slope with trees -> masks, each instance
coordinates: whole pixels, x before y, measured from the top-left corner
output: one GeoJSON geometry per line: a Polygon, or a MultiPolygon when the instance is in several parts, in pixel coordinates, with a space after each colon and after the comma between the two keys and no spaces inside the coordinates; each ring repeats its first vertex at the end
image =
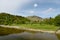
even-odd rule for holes
{"type": "Polygon", "coordinates": [[[17,24],[23,24],[29,22],[31,20],[28,20],[28,19],[21,16],[13,15],[11,15],[7,13],[0,13],[0,25],[6,25],[17,24]]]}

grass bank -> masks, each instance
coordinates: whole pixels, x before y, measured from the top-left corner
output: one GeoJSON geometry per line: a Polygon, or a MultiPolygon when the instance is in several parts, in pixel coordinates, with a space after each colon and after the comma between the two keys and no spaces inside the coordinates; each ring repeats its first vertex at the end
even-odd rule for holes
{"type": "Polygon", "coordinates": [[[18,25],[19,27],[24,28],[28,28],[35,29],[46,30],[54,31],[58,29],[58,27],[53,25],[41,24],[22,24],[18,25]]]}
{"type": "Polygon", "coordinates": [[[55,31],[57,31],[55,30],[59,28],[58,27],[53,25],[48,25],[44,24],[40,25],[42,24],[20,24],[18,25],[12,25],[14,26],[11,25],[7,27],[1,27],[0,25],[0,35],[5,35],[17,33],[24,32],[24,31],[31,32],[50,32],[48,33],[55,31]],[[18,29],[16,28],[13,27],[18,27],[18,29]],[[9,27],[13,26],[12,27],[12,28],[9,27]],[[42,30],[44,31],[39,31],[42,30]],[[27,29],[24,29],[25,28],[27,29]],[[32,29],[34,30],[31,30],[32,29]]]}

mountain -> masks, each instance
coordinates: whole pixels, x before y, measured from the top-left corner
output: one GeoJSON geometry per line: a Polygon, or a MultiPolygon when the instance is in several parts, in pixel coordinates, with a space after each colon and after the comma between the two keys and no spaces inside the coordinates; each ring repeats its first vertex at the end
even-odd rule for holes
{"type": "Polygon", "coordinates": [[[27,18],[32,21],[37,21],[35,22],[39,21],[42,21],[42,18],[38,16],[28,16],[27,18]]]}
{"type": "Polygon", "coordinates": [[[3,24],[7,25],[16,24],[22,24],[23,22],[23,24],[28,22],[31,21],[26,18],[21,16],[13,15],[6,13],[0,13],[0,25],[5,25],[3,24]]]}

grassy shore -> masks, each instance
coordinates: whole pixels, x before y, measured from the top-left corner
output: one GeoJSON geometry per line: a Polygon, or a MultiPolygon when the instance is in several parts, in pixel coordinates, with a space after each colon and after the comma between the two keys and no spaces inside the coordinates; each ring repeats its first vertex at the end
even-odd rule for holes
{"type": "Polygon", "coordinates": [[[58,29],[58,27],[53,25],[41,24],[22,24],[18,25],[19,27],[24,28],[28,28],[35,29],[46,30],[54,31],[58,29]]]}
{"type": "Polygon", "coordinates": [[[18,33],[26,31],[31,32],[50,32],[48,33],[53,32],[54,32],[59,28],[56,26],[52,25],[40,24],[21,24],[17,25],[9,25],[5,27],[5,24],[4,27],[0,27],[0,35],[1,35],[4,34],[2,35],[8,34],[12,34],[10,33],[14,34],[12,33],[18,33]]]}

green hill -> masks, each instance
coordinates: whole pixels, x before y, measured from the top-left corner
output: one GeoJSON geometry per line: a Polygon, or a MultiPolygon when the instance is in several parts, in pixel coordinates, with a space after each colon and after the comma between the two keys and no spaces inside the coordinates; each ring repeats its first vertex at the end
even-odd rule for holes
{"type": "Polygon", "coordinates": [[[6,13],[0,13],[0,25],[7,25],[16,24],[20,24],[29,23],[27,22],[31,21],[26,18],[21,16],[13,15],[6,13]]]}
{"type": "Polygon", "coordinates": [[[27,18],[32,21],[34,21],[38,22],[42,21],[42,18],[38,16],[28,16],[27,18]]]}

